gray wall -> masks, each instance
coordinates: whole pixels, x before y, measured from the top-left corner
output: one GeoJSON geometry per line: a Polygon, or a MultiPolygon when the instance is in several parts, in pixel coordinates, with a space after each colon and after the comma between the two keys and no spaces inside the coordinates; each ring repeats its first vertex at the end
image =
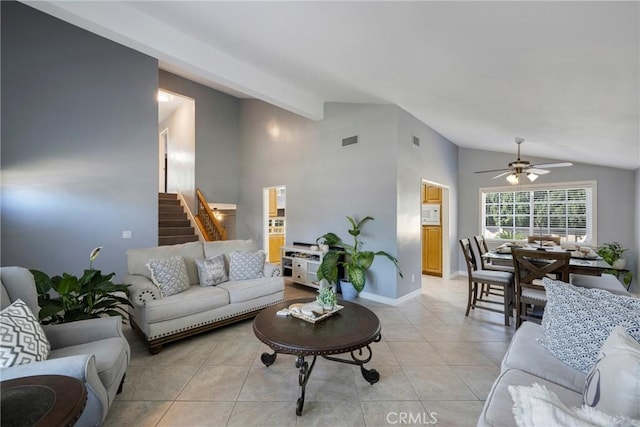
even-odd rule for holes
{"type": "Polygon", "coordinates": [[[635,255],[636,267],[635,271],[632,291],[640,295],[640,277],[638,277],[640,274],[640,268],[638,268],[640,265],[640,168],[635,170],[635,240],[637,251],[636,249],[635,255]]]}
{"type": "Polygon", "coordinates": [[[420,221],[421,197],[421,185],[423,178],[449,188],[449,210],[451,219],[448,236],[443,236],[449,243],[450,266],[443,265],[444,274],[449,270],[455,273],[457,269],[457,217],[458,213],[457,202],[457,175],[458,147],[432,129],[405,111],[400,109],[398,120],[398,182],[397,191],[398,203],[397,207],[398,223],[398,254],[407,268],[404,279],[398,282],[397,298],[405,295],[412,291],[420,288],[422,265],[421,226],[420,221]],[[413,144],[413,136],[420,138],[420,148],[413,144]],[[416,276],[416,282],[411,282],[412,274],[416,276]]]}
{"type": "Polygon", "coordinates": [[[159,87],[191,98],[195,100],[195,182],[196,188],[200,188],[209,202],[228,203],[237,203],[240,191],[239,156],[238,142],[239,138],[239,114],[240,100],[212,89],[164,71],[159,71],[159,87]]]}
{"type": "MultiPolygon", "coordinates": [[[[597,245],[606,242],[617,241],[631,251],[625,255],[629,268],[638,271],[635,267],[639,245],[632,234],[637,222],[638,212],[636,204],[637,185],[634,171],[576,163],[572,167],[556,168],[549,174],[540,176],[535,183],[547,183],[597,180],[597,245]]],[[[461,237],[472,236],[479,233],[479,187],[505,186],[506,182],[503,178],[491,180],[498,173],[473,174],[478,170],[499,169],[515,159],[513,155],[465,148],[459,148],[459,233],[461,237]]],[[[526,145],[523,145],[523,158],[534,163],[544,163],[553,162],[558,160],[530,157],[526,155],[526,145]]],[[[464,265],[460,253],[459,264],[461,269],[464,265]]]]}
{"type": "Polygon", "coordinates": [[[2,265],[18,265],[42,270],[50,274],[68,272],[77,274],[89,266],[88,254],[95,246],[105,246],[94,266],[106,272],[123,273],[126,269],[126,248],[157,245],[158,138],[156,133],[158,113],[155,98],[157,86],[157,60],[139,53],[70,25],[16,2],[2,2],[1,49],[2,71],[1,147],[2,191],[1,224],[2,265]],[[122,240],[122,230],[132,230],[133,239],[122,240]]]}

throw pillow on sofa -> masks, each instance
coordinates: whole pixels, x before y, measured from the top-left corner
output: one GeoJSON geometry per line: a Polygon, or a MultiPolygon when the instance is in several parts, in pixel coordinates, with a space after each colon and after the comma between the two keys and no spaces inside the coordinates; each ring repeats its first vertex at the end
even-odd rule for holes
{"type": "Polygon", "coordinates": [[[229,280],[226,270],[224,257],[222,254],[215,257],[203,259],[196,259],[195,261],[198,269],[200,286],[206,287],[207,286],[214,286],[229,280]]]}
{"type": "Polygon", "coordinates": [[[35,316],[23,300],[17,299],[9,306],[0,312],[0,367],[5,368],[13,366],[47,359],[51,349],[50,344],[41,326],[35,316]]]}
{"type": "Polygon", "coordinates": [[[544,278],[543,283],[546,291],[547,299],[542,322],[543,336],[539,339],[540,343],[559,359],[582,372],[587,374],[596,362],[600,349],[614,327],[620,325],[624,327],[636,341],[640,341],[640,311],[629,309],[622,305],[603,299],[596,300],[588,297],[588,293],[579,291],[571,284],[544,278]]]}
{"type": "Polygon", "coordinates": [[[584,404],[606,413],[623,415],[632,418],[640,419],[640,344],[633,339],[621,326],[616,326],[601,348],[599,358],[587,378],[583,398],[584,404]]]}
{"type": "Polygon", "coordinates": [[[151,278],[153,282],[160,290],[163,296],[166,297],[177,294],[188,289],[190,285],[185,263],[182,257],[178,256],[165,259],[152,259],[146,264],[151,272],[151,278]]]}
{"type": "Polygon", "coordinates": [[[254,252],[246,252],[234,251],[229,254],[230,261],[229,270],[229,280],[245,280],[265,277],[264,276],[264,266],[266,258],[265,252],[261,250],[254,252]]]}

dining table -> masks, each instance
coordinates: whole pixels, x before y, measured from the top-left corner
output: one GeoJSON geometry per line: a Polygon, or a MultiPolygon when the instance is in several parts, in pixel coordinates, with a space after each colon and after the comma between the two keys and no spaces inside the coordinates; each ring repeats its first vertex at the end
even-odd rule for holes
{"type": "MultiPolygon", "coordinates": [[[[606,270],[612,269],[611,265],[599,257],[591,259],[584,257],[575,257],[571,256],[569,264],[569,272],[573,274],[579,274],[599,276],[606,270]]],[[[511,253],[502,253],[492,249],[481,256],[495,265],[513,266],[513,258],[511,253]]],[[[544,250],[551,251],[566,251],[558,247],[549,247],[544,250]]],[[[532,250],[538,250],[533,248],[532,248],[532,250]]]]}

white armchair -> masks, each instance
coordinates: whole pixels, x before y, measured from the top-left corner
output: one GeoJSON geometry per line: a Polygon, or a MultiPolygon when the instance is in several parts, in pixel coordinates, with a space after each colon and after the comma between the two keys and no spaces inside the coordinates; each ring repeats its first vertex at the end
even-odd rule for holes
{"type": "MultiPolygon", "coordinates": [[[[98,426],[102,424],[117,393],[121,390],[130,357],[130,347],[123,334],[120,316],[85,320],[55,325],[44,325],[43,329],[51,346],[51,352],[47,360],[14,366],[0,370],[0,374],[3,380],[35,375],[54,374],[70,376],[82,380],[87,389],[88,398],[86,406],[76,426],[98,426]]],[[[3,310],[18,298],[25,302],[36,317],[39,311],[35,281],[29,270],[21,267],[0,267],[0,305],[3,310]]]]}

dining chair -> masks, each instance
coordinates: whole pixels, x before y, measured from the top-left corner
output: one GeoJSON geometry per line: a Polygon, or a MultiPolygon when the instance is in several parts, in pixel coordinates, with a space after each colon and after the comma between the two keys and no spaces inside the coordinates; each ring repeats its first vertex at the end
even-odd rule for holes
{"type": "Polygon", "coordinates": [[[528,243],[531,244],[540,244],[544,245],[545,242],[551,242],[555,245],[560,246],[561,244],[561,238],[558,236],[547,235],[537,236],[530,236],[532,235],[528,236],[528,243]]]}
{"type": "Polygon", "coordinates": [[[504,324],[509,327],[509,319],[512,314],[513,290],[513,274],[509,272],[485,270],[478,268],[478,263],[472,249],[472,246],[469,239],[466,238],[459,241],[466,262],[468,277],[468,301],[465,316],[468,316],[471,309],[482,309],[500,313],[504,313],[504,324]],[[502,288],[502,301],[490,300],[488,295],[483,292],[485,284],[494,287],[502,288]],[[478,305],[479,302],[490,304],[499,304],[503,305],[503,310],[484,305],[478,305]]]}
{"type": "MultiPolygon", "coordinates": [[[[497,265],[482,256],[488,252],[489,252],[485,239],[482,235],[476,235],[474,238],[476,251],[474,253],[480,260],[480,265],[482,270],[487,270],[509,272],[513,274],[514,270],[512,265],[497,265]]],[[[501,296],[503,293],[503,288],[486,284],[488,285],[483,286],[483,293],[488,296],[489,294],[501,296]]]]}
{"type": "Polygon", "coordinates": [[[516,318],[516,329],[520,326],[523,319],[540,323],[542,318],[528,312],[529,306],[544,308],[547,300],[545,291],[540,280],[545,277],[549,277],[566,282],[569,280],[569,266],[570,252],[546,251],[518,248],[514,248],[512,251],[515,274],[516,318]]]}

